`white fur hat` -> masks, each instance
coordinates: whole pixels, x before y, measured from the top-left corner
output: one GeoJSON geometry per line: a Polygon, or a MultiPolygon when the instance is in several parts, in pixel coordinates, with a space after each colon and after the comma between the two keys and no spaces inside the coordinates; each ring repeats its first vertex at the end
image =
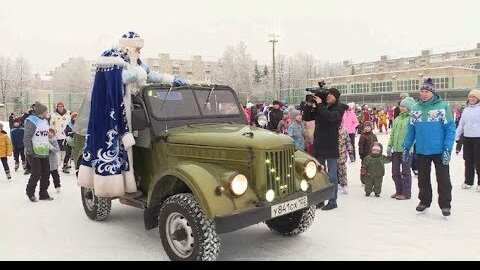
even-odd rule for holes
{"type": "Polygon", "coordinates": [[[351,103],[347,103],[347,104],[351,110],[352,109],[355,108],[355,103],[353,102],[349,102],[351,103]]]}
{"type": "Polygon", "coordinates": [[[473,96],[480,100],[480,89],[475,89],[471,90],[471,91],[468,96],[473,96]]]}
{"type": "Polygon", "coordinates": [[[131,31],[129,32],[124,34],[119,40],[119,45],[123,47],[129,47],[138,48],[142,48],[144,45],[144,40],[135,32],[131,31]]]}

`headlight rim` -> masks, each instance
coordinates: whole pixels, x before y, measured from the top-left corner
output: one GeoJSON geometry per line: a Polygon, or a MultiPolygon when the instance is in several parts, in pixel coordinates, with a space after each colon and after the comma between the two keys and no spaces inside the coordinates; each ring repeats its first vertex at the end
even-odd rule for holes
{"type": "Polygon", "coordinates": [[[228,182],[228,189],[233,196],[239,197],[245,194],[248,189],[248,179],[244,174],[237,172],[235,172],[229,177],[228,182]],[[237,176],[242,176],[245,178],[246,182],[246,186],[244,192],[240,194],[235,193],[234,188],[233,190],[232,184],[234,180],[237,176]]]}
{"type": "Polygon", "coordinates": [[[318,170],[317,163],[313,160],[310,159],[310,160],[305,161],[304,165],[303,163],[303,172],[304,176],[308,179],[306,180],[310,180],[314,178],[318,172],[318,170]],[[307,165],[311,162],[313,162],[315,170],[315,172],[312,177],[308,176],[307,171],[307,165]]]}
{"type": "Polygon", "coordinates": [[[265,126],[267,124],[268,120],[266,115],[264,114],[259,114],[258,116],[257,114],[256,120],[256,124],[260,126],[265,126]],[[259,122],[261,118],[264,119],[265,123],[262,124],[259,122]]]}

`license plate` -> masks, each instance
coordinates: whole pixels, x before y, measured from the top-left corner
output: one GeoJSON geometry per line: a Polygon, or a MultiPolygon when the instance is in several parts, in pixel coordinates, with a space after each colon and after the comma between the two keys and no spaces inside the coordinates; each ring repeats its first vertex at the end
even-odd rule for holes
{"type": "Polygon", "coordinates": [[[299,198],[282,203],[271,206],[271,216],[272,218],[284,215],[298,210],[304,208],[308,206],[308,201],[307,196],[304,196],[299,198]]]}

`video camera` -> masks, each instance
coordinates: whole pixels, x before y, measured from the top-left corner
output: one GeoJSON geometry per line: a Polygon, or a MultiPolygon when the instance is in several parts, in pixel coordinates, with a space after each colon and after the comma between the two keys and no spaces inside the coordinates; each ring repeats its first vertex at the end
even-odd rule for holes
{"type": "Polygon", "coordinates": [[[323,81],[319,81],[318,84],[319,87],[311,88],[306,88],[305,90],[312,93],[313,95],[310,95],[310,94],[306,96],[306,102],[313,103],[314,101],[313,96],[314,95],[320,97],[322,100],[322,102],[325,102],[328,95],[329,94],[328,89],[325,88],[325,82],[323,81]]]}

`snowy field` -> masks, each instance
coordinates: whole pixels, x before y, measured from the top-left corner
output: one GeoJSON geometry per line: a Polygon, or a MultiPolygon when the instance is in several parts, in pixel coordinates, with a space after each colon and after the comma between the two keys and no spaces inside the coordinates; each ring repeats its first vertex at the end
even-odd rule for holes
{"type": "MultiPolygon", "coordinates": [[[[391,175],[391,164],[387,165],[381,197],[365,197],[359,179],[360,161],[348,165],[350,195],[339,195],[339,208],[331,211],[317,210],[315,222],[307,232],[297,237],[287,238],[273,234],[263,223],[221,236],[222,244],[219,260],[447,260],[480,260],[480,213],[479,208],[480,194],[472,190],[463,190],[459,187],[463,181],[463,160],[460,155],[454,155],[452,159],[451,174],[453,189],[452,215],[448,221],[443,218],[437,203],[436,184],[434,179],[434,198],[429,213],[418,216],[415,211],[418,191],[416,178],[413,180],[412,200],[398,201],[389,197],[395,191],[391,175]]],[[[158,230],[144,231],[143,211],[114,202],[110,217],[104,222],[92,222],[84,213],[74,174],[68,175],[61,173],[62,187],[61,193],[57,194],[51,182],[49,192],[54,197],[55,201],[31,203],[25,194],[25,188],[28,178],[21,170],[12,173],[13,181],[7,182],[2,168],[0,172],[0,260],[168,260],[160,242],[158,230]]],[[[385,145],[389,135],[378,135],[380,141],[385,145]]],[[[9,162],[13,171],[13,157],[9,162]]]]}

